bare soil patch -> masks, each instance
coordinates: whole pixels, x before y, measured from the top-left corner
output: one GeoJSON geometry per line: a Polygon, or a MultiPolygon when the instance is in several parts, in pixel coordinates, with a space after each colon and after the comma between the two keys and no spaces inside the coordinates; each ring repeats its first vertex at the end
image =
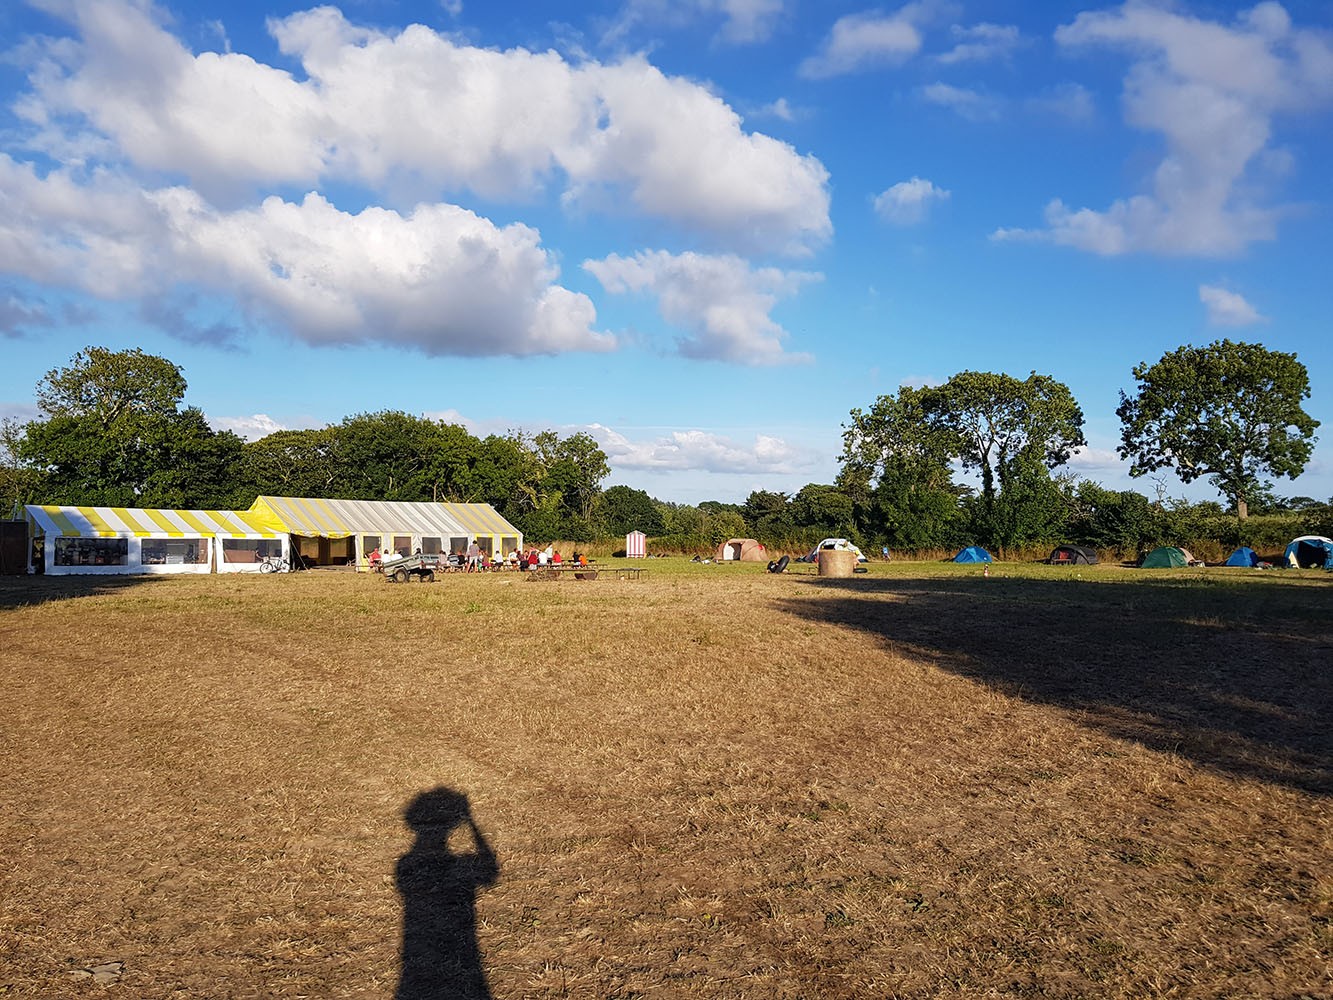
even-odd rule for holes
{"type": "Polygon", "coordinates": [[[401,997],[1327,997],[1333,994],[1333,779],[1333,581],[1316,573],[1158,576],[1109,570],[886,568],[848,580],[767,575],[761,567],[702,567],[655,563],[649,580],[528,583],[518,574],[464,575],[402,587],[344,573],[106,581],[39,579],[0,582],[0,996],[401,997]]]}

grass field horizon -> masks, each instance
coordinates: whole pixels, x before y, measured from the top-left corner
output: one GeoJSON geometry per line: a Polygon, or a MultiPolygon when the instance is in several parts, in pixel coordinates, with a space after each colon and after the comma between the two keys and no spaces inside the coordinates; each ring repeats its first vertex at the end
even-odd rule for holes
{"type": "Polygon", "coordinates": [[[1007,565],[879,564],[848,580],[658,559],[644,580],[528,582],[522,574],[450,575],[431,585],[388,586],[379,578],[324,571],[278,576],[0,579],[3,721],[0,733],[0,997],[74,997],[100,991],[79,972],[117,962],[114,991],[132,997],[1055,997],[1327,997],[1333,994],[1333,736],[1333,575],[1312,571],[1138,570],[1007,565]]]}

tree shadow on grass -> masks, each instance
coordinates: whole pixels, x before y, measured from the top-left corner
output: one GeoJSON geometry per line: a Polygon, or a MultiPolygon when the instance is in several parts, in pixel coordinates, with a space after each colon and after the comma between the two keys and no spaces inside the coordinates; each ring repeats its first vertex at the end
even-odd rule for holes
{"type": "Polygon", "coordinates": [[[29,575],[0,577],[0,610],[9,610],[56,601],[120,593],[129,589],[151,584],[165,578],[145,575],[104,576],[82,575],[38,575],[29,575]]]}
{"type": "Polygon", "coordinates": [[[1307,587],[1252,581],[1241,584],[1207,580],[1141,579],[1117,583],[999,578],[973,575],[931,579],[864,579],[804,581],[802,585],[826,592],[781,600],[781,608],[795,615],[864,631],[892,648],[928,659],[944,669],[995,687],[1011,696],[1077,713],[1080,722],[1225,772],[1326,795],[1333,791],[1333,581],[1311,581],[1307,587]]]}
{"type": "Polygon", "coordinates": [[[400,983],[394,997],[398,1000],[492,1000],[476,934],[475,902],[478,891],[495,883],[500,870],[494,852],[474,822],[466,795],[442,786],[417,796],[404,810],[403,818],[417,836],[413,845],[397,864],[395,880],[403,901],[403,924],[400,983]],[[450,844],[451,833],[470,841],[468,852],[454,854],[450,844]]]}

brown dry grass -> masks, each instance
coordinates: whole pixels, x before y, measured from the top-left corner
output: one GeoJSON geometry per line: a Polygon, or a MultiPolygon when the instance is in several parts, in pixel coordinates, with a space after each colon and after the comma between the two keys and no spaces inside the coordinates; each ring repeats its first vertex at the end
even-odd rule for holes
{"type": "Polygon", "coordinates": [[[499,881],[477,897],[477,936],[494,997],[1327,997],[1333,989],[1333,878],[1330,838],[1333,579],[1315,574],[1168,574],[1000,568],[986,581],[974,569],[891,566],[845,581],[656,562],[648,581],[528,583],[519,575],[451,576],[429,587],[321,572],[278,578],[201,577],[127,582],[47,579],[0,581],[0,996],[77,997],[103,990],[67,973],[106,960],[126,963],[114,994],[137,997],[390,997],[398,987],[403,910],[393,872],[413,841],[402,812],[418,793],[443,786],[463,793],[499,860],[499,881]]]}

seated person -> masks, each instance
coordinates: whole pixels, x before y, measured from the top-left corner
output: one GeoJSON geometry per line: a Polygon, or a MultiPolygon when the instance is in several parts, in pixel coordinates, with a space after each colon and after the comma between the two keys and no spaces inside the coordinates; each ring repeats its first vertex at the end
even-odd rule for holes
{"type": "Polygon", "coordinates": [[[371,552],[368,558],[371,572],[379,572],[383,559],[378,544],[371,552]]]}

